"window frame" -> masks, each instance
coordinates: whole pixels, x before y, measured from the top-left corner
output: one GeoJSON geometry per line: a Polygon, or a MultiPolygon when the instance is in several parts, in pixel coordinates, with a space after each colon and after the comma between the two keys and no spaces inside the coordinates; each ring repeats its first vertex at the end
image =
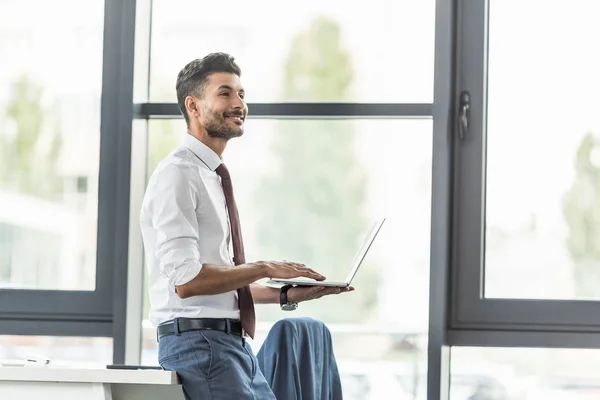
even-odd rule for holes
{"type": "MultiPolygon", "coordinates": [[[[451,116],[451,90],[453,86],[452,68],[454,36],[454,0],[435,0],[436,6],[435,17],[434,74],[434,101],[427,103],[395,103],[311,102],[295,103],[291,102],[249,103],[249,119],[364,119],[433,118],[433,133],[431,245],[430,312],[428,362],[428,398],[438,398],[448,392],[449,372],[449,348],[445,346],[446,338],[448,291],[448,259],[450,239],[450,203],[451,183],[449,173],[451,169],[451,138],[449,133],[451,116]]],[[[139,40],[149,41],[139,46],[147,64],[139,66],[136,74],[144,76],[136,90],[136,99],[142,99],[134,104],[134,124],[145,122],[145,127],[134,133],[133,141],[146,144],[148,139],[137,136],[147,135],[147,122],[152,119],[182,119],[177,103],[149,102],[150,53],[152,32],[152,0],[138,0],[138,9],[143,9],[141,19],[147,28],[136,27],[142,32],[139,40]]],[[[136,339],[141,337],[141,319],[128,321],[128,343],[133,345],[136,339]]],[[[130,251],[136,252],[135,265],[128,266],[143,274],[143,256],[140,252],[139,245],[135,245],[130,251]]],[[[132,201],[133,206],[134,197],[139,197],[145,186],[140,185],[140,177],[132,176],[132,201]]],[[[143,150],[137,146],[134,158],[138,171],[144,170],[146,158],[137,153],[143,150]]],[[[137,348],[127,353],[132,355],[128,362],[139,363],[140,352],[137,348]]],[[[133,230],[130,238],[131,244],[140,243],[141,233],[133,230]]],[[[142,297],[142,288],[130,282],[130,290],[135,291],[137,296],[142,297]]],[[[142,302],[136,302],[135,316],[141,316],[142,302]]],[[[134,224],[137,217],[132,215],[131,220],[134,224]]]]}
{"type": "MultiPolygon", "coordinates": [[[[489,0],[436,0],[434,98],[433,103],[249,103],[250,118],[271,119],[360,119],[433,118],[433,137],[428,368],[428,399],[448,398],[450,346],[600,348],[600,322],[600,308],[597,301],[509,299],[484,298],[485,202],[487,51],[489,0]],[[462,90],[468,90],[471,96],[470,128],[463,139],[457,128],[457,106],[462,90]]],[[[131,125],[157,118],[181,118],[176,103],[134,102],[134,62],[136,27],[136,9],[151,8],[151,0],[105,0],[103,59],[96,282],[95,292],[0,289],[0,334],[83,336],[112,336],[114,340],[114,362],[138,363],[141,332],[141,283],[136,278],[143,272],[140,234],[131,207],[142,195],[142,181],[131,175],[132,163],[146,163],[138,152],[144,152],[146,129],[134,129],[131,125]]],[[[151,28],[151,18],[146,18],[142,30],[151,28]]],[[[149,50],[143,57],[149,68],[149,50]]],[[[142,36],[151,41],[150,34],[142,36]]]]}
{"type": "Polygon", "coordinates": [[[461,92],[468,91],[471,97],[470,118],[470,127],[464,138],[460,138],[456,124],[452,127],[455,143],[453,216],[454,220],[453,228],[452,289],[449,344],[469,346],[537,346],[595,348],[600,346],[600,338],[594,336],[600,329],[600,308],[597,301],[485,298],[485,239],[486,141],[488,31],[489,17],[489,0],[468,1],[459,0],[457,43],[457,85],[453,95],[455,104],[458,104],[461,92]]]}
{"type": "MultiPolygon", "coordinates": [[[[129,31],[135,24],[135,0],[105,0],[104,7],[102,83],[100,119],[100,150],[97,217],[96,286],[94,291],[36,290],[0,289],[0,334],[9,334],[107,337],[116,336],[123,329],[126,289],[127,255],[129,214],[129,169],[131,146],[131,127],[133,111],[132,99],[133,93],[133,36],[129,31]]],[[[119,360],[122,345],[119,340],[115,340],[115,359],[119,360]]]]}

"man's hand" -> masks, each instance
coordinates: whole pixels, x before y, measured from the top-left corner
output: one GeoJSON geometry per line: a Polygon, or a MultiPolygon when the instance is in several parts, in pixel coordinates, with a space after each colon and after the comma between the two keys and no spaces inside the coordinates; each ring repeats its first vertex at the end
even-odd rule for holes
{"type": "Polygon", "coordinates": [[[346,287],[340,288],[332,287],[314,286],[309,287],[293,287],[288,290],[288,300],[293,303],[297,303],[321,298],[322,297],[327,295],[338,294],[352,291],[355,289],[352,287],[346,287]]]}
{"type": "Polygon", "coordinates": [[[266,276],[269,278],[291,279],[300,277],[304,277],[321,281],[325,280],[324,276],[307,267],[303,264],[294,262],[286,261],[278,262],[280,261],[259,261],[251,264],[260,265],[266,269],[266,276]]]}

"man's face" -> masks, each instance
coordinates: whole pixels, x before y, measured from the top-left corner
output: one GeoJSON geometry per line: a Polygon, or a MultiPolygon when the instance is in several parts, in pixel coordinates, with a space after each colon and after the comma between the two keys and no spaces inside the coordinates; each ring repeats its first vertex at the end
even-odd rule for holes
{"type": "Polygon", "coordinates": [[[199,118],[201,124],[206,130],[210,137],[219,138],[227,140],[232,138],[241,136],[244,131],[244,123],[248,110],[244,98],[245,94],[239,76],[229,73],[214,73],[209,76],[200,102],[201,112],[199,118]]]}

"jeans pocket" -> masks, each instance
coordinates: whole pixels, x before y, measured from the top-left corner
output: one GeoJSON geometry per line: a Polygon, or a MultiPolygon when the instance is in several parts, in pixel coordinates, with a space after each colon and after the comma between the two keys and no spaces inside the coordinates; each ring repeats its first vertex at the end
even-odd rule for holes
{"type": "Polygon", "coordinates": [[[251,362],[251,378],[254,379],[257,371],[257,367],[255,357],[254,359],[253,355],[246,347],[247,343],[246,345],[245,341],[242,345],[242,347],[248,357],[250,358],[251,362]]]}
{"type": "Polygon", "coordinates": [[[171,366],[172,363],[177,361],[178,359],[179,361],[180,355],[177,353],[162,358],[158,360],[159,365],[164,369],[167,370],[173,369],[171,366]]]}
{"type": "Polygon", "coordinates": [[[204,333],[203,331],[199,330],[194,332],[189,332],[189,335],[187,336],[190,354],[192,354],[201,373],[208,379],[210,379],[211,370],[213,362],[213,345],[204,333]]]}

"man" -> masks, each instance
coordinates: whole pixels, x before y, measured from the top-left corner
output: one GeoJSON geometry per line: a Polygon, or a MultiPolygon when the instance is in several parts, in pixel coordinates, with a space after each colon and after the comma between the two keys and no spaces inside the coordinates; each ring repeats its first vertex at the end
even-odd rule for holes
{"type": "Polygon", "coordinates": [[[156,326],[159,339],[159,363],[164,369],[176,371],[181,378],[186,399],[275,399],[258,365],[257,360],[244,337],[254,335],[254,303],[280,303],[284,309],[294,308],[297,303],[351,290],[319,287],[274,289],[255,284],[261,278],[288,278],[305,277],[323,281],[323,276],[300,263],[284,261],[268,261],[246,262],[238,214],[229,173],[221,158],[229,140],[242,135],[248,110],[244,98],[245,93],[240,79],[241,70],[229,54],[215,53],[187,64],[178,75],[176,85],[179,108],[187,123],[187,134],[182,145],[159,164],[150,179],[141,210],[141,226],[149,270],[150,319],[156,326]]]}

